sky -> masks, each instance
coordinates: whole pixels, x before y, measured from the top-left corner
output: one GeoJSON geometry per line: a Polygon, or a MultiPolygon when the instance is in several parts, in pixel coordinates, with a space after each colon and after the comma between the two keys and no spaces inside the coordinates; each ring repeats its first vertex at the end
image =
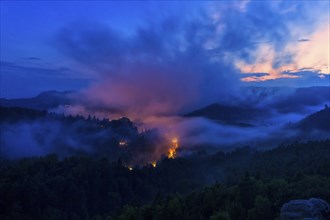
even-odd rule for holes
{"type": "Polygon", "coordinates": [[[173,1],[167,2],[145,1],[5,1],[0,1],[0,63],[0,97],[9,98],[30,97],[47,90],[69,90],[82,91],[87,100],[97,100],[98,103],[125,108],[131,105],[152,108],[152,111],[161,113],[168,112],[168,105],[172,111],[178,111],[202,102],[211,101],[220,96],[225,99],[236,93],[237,87],[248,86],[304,87],[329,85],[329,57],[330,7],[328,1],[255,1],[251,0],[210,2],[204,1],[173,1]]]}
{"type": "MultiPolygon", "coordinates": [[[[329,56],[330,22],[330,1],[277,0],[205,1],[40,1],[13,1],[0,0],[0,98],[25,98],[35,96],[44,91],[77,91],[69,94],[71,104],[48,110],[52,112],[83,116],[94,115],[99,118],[116,119],[124,116],[129,118],[141,129],[156,129],[166,138],[177,138],[183,146],[195,146],[207,143],[220,146],[244,144],[271,143],[297,137],[297,133],[282,127],[289,123],[296,122],[321,108],[329,102],[329,88],[313,86],[330,86],[329,56]],[[242,122],[254,125],[248,128],[209,120],[205,118],[189,118],[180,116],[214,103],[251,109],[258,115],[242,122]]],[[[28,144],[43,147],[36,139],[41,131],[49,132],[47,140],[56,140],[63,132],[60,126],[46,122],[12,124],[6,130],[5,139],[9,150],[14,146],[21,148],[28,144]]],[[[324,135],[312,133],[318,137],[324,135]]]]}

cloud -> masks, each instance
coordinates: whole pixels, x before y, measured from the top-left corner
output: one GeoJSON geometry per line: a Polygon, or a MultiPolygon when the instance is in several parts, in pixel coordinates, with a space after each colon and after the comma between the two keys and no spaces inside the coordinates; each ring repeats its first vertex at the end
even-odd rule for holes
{"type": "MultiPolygon", "coordinates": [[[[314,65],[312,71],[305,71],[307,66],[300,63],[299,58],[304,50],[301,46],[310,44],[324,38],[319,29],[321,22],[313,20],[311,10],[315,12],[316,8],[310,7],[309,3],[300,4],[296,2],[278,1],[248,1],[240,2],[234,1],[227,3],[212,3],[197,13],[166,17],[158,16],[133,30],[129,34],[120,32],[105,24],[97,22],[79,22],[63,27],[56,35],[56,47],[65,55],[87,69],[93,71],[99,80],[80,93],[77,97],[85,106],[80,108],[92,113],[106,109],[116,109],[116,112],[101,112],[110,118],[121,116],[127,116],[144,124],[148,123],[160,128],[164,127],[175,130],[175,126],[180,127],[180,122],[173,120],[171,116],[180,114],[216,102],[225,102],[246,95],[240,93],[239,88],[244,82],[240,81],[243,73],[243,81],[290,82],[298,83],[309,74],[319,80],[324,80],[319,77],[322,72],[315,72],[314,65]],[[310,41],[303,43],[296,42],[300,36],[306,36],[310,41]]],[[[188,126],[182,126],[183,132],[179,129],[173,133],[181,133],[187,138],[186,128],[197,129],[200,123],[187,122],[188,126]]],[[[206,137],[208,132],[213,133],[222,128],[209,129],[205,127],[206,137]]],[[[316,61],[311,58],[311,65],[316,61]]],[[[233,129],[235,134],[240,133],[233,129]]]]}
{"type": "Polygon", "coordinates": [[[10,62],[0,61],[1,68],[0,75],[1,78],[0,83],[0,88],[1,98],[17,98],[29,97],[34,96],[42,92],[50,90],[66,90],[79,89],[89,84],[90,80],[85,78],[66,67],[62,67],[54,68],[50,67],[28,66],[10,62]],[[1,96],[6,93],[6,97],[1,96]],[[22,97],[22,93],[25,95],[22,97]]]}
{"type": "Polygon", "coordinates": [[[305,38],[300,38],[299,40],[298,38],[298,42],[306,42],[311,41],[309,39],[305,38]]]}
{"type": "MultiPolygon", "coordinates": [[[[309,24],[313,27],[305,28],[313,34],[305,35],[310,41],[303,45],[318,41],[318,32],[319,18],[316,22],[311,18],[317,7],[312,7],[307,3],[288,2],[282,1],[273,2],[251,1],[235,1],[227,3],[219,2],[209,4],[198,12],[167,16],[156,16],[128,34],[123,33],[99,22],[77,22],[62,28],[56,36],[56,45],[61,52],[81,65],[94,72],[100,82],[84,91],[84,99],[103,105],[149,114],[173,114],[214,102],[225,101],[228,97],[238,95],[234,90],[241,85],[239,81],[239,72],[255,74],[243,76],[241,81],[265,81],[283,78],[292,80],[303,76],[293,71],[307,67],[308,63],[301,64],[300,59],[306,51],[302,48],[294,49],[298,45],[297,40],[303,32],[299,29],[309,24]]],[[[319,68],[314,61],[310,61],[313,68],[319,68]]],[[[314,52],[310,59],[318,55],[314,52]]]]}
{"type": "Polygon", "coordinates": [[[285,96],[280,97],[272,102],[269,106],[282,113],[294,113],[292,112],[299,113],[308,114],[308,112],[315,111],[317,111],[322,108],[326,104],[330,102],[330,87],[320,87],[300,88],[296,89],[293,93],[285,96]]]}
{"type": "Polygon", "coordinates": [[[259,86],[282,87],[302,87],[321,86],[325,86],[329,87],[330,85],[330,75],[328,74],[323,74],[318,71],[316,71],[313,69],[300,69],[302,70],[288,71],[283,73],[286,74],[290,76],[294,76],[289,80],[286,78],[280,78],[271,80],[263,81],[259,78],[266,76],[267,78],[268,74],[267,73],[263,74],[256,74],[252,73],[252,74],[248,73],[244,74],[247,76],[243,79],[250,84],[247,85],[252,86],[259,86]],[[250,77],[255,77],[254,79],[249,81],[250,77]]]}
{"type": "Polygon", "coordinates": [[[228,51],[224,55],[231,59],[237,68],[244,73],[265,73],[268,75],[256,76],[243,76],[242,80],[246,82],[255,81],[265,81],[285,78],[289,80],[304,76],[288,74],[303,68],[312,68],[322,74],[329,74],[329,32],[329,14],[328,10],[329,6],[329,2],[317,2],[316,4],[309,2],[283,1],[249,1],[244,3],[244,11],[239,8],[232,7],[228,11],[228,4],[220,3],[211,4],[211,11],[214,15],[214,21],[221,30],[221,38],[225,40],[222,48],[231,47],[233,52],[228,51]]]}
{"type": "Polygon", "coordinates": [[[28,60],[36,60],[37,61],[42,59],[38,57],[32,57],[34,56],[30,57],[27,57],[28,60]]]}
{"type": "Polygon", "coordinates": [[[209,51],[203,47],[214,31],[210,23],[201,19],[189,21],[176,17],[169,17],[155,24],[151,22],[144,26],[137,29],[133,36],[122,36],[117,32],[108,27],[101,24],[94,25],[82,24],[65,27],[59,32],[57,40],[60,50],[86,67],[94,69],[101,81],[84,92],[84,98],[90,101],[131,111],[141,114],[171,114],[176,113],[211,102],[228,99],[229,95],[233,93],[240,83],[238,73],[230,62],[224,61],[215,61],[210,58],[209,51]]]}
{"type": "MultiPolygon", "coordinates": [[[[57,35],[57,46],[64,54],[96,72],[103,80],[104,74],[116,76],[128,75],[129,69],[135,65],[139,68],[143,66],[154,65],[151,69],[158,65],[162,71],[165,66],[175,64],[182,62],[194,64],[204,62],[203,72],[209,72],[206,62],[219,64],[218,71],[234,72],[235,68],[244,73],[266,73],[263,75],[243,76],[241,81],[264,81],[285,78],[289,80],[304,77],[293,72],[303,68],[312,68],[322,74],[329,73],[328,52],[328,47],[322,45],[329,45],[329,16],[326,9],[329,3],[320,2],[316,4],[308,2],[280,1],[233,1],[231,2],[214,2],[206,4],[200,11],[165,17],[157,15],[128,35],[115,30],[106,25],[95,22],[74,23],[63,28],[57,35]],[[302,39],[305,43],[301,44],[302,39]]],[[[176,76],[184,74],[180,71],[176,76]]],[[[231,77],[236,74],[227,74],[231,77]]]]}
{"type": "Polygon", "coordinates": [[[329,69],[329,50],[330,46],[329,44],[330,32],[329,25],[320,26],[309,38],[310,40],[305,39],[294,42],[291,42],[286,45],[281,52],[277,51],[275,47],[269,43],[261,44],[258,46],[255,52],[255,58],[253,63],[249,63],[241,59],[236,62],[236,66],[244,73],[256,73],[260,72],[267,73],[267,75],[256,77],[247,76],[242,78],[243,81],[264,81],[282,78],[295,78],[304,77],[304,75],[297,76],[299,75],[293,73],[301,72],[301,69],[307,69],[311,70],[317,74],[330,74],[329,69]]]}
{"type": "MultiPolygon", "coordinates": [[[[285,123],[298,120],[327,101],[327,92],[314,89],[312,93],[290,91],[291,95],[278,88],[275,92],[252,88],[250,93],[240,90],[241,85],[261,85],[256,83],[261,81],[268,85],[294,85],[303,86],[330,82],[325,67],[327,38],[326,20],[314,16],[317,10],[312,3],[289,1],[232,1],[209,3],[198,12],[167,16],[158,15],[152,18],[128,33],[119,31],[108,25],[97,21],[80,21],[66,25],[57,32],[53,42],[55,46],[69,62],[73,60],[82,72],[76,73],[71,68],[58,68],[27,66],[5,62],[1,63],[1,71],[6,77],[2,79],[3,85],[11,85],[12,88],[1,86],[1,89],[11,89],[11,94],[28,83],[30,90],[58,89],[64,90],[89,84],[89,86],[76,94],[73,106],[58,109],[72,114],[95,115],[112,119],[116,117],[128,116],[143,128],[158,128],[162,137],[178,137],[182,146],[192,146],[206,143],[222,147],[226,146],[253,145],[268,141],[268,145],[275,145],[279,141],[296,136],[296,132],[283,129],[285,123]],[[266,116],[254,122],[255,126],[250,128],[226,125],[199,118],[183,118],[177,116],[215,102],[248,104],[266,112],[266,116]],[[311,40],[301,43],[297,41],[302,35],[311,40]],[[93,81],[85,78],[86,72],[92,73],[93,81]],[[256,84],[246,84],[249,80],[256,84]],[[314,94],[320,94],[316,99],[314,94]]],[[[107,147],[102,141],[111,135],[98,131],[95,136],[81,135],[79,129],[70,128],[57,123],[37,122],[35,123],[24,123],[5,128],[5,145],[14,150],[8,151],[11,157],[26,155],[41,155],[56,149],[58,143],[64,146],[62,150],[75,151],[81,149],[88,151],[95,147],[95,140],[101,141],[100,145],[107,147]],[[32,151],[19,151],[26,145],[30,146],[32,151]]],[[[158,146],[159,142],[155,140],[145,151],[156,155],[158,151],[165,153],[169,146],[158,146]]],[[[138,160],[137,154],[144,145],[138,143],[132,154],[138,160]]]]}

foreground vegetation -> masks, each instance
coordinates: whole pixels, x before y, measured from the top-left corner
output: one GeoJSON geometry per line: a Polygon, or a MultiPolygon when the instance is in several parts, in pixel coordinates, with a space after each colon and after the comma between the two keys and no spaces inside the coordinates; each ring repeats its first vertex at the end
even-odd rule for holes
{"type": "Polygon", "coordinates": [[[298,199],[318,197],[330,202],[330,140],[304,143],[297,143],[262,152],[256,151],[248,147],[241,148],[229,153],[220,152],[215,155],[196,155],[184,158],[169,159],[165,158],[154,167],[149,165],[131,170],[120,160],[113,162],[106,158],[101,158],[85,156],[78,156],[61,159],[55,155],[11,161],[5,160],[0,161],[0,219],[151,219],[274,219],[278,218],[282,204],[292,199],[298,199]]]}
{"type": "Polygon", "coordinates": [[[254,220],[279,219],[280,209],[282,205],[292,199],[316,197],[330,199],[330,178],[317,175],[297,175],[288,180],[281,178],[275,178],[269,181],[253,177],[247,175],[240,180],[238,184],[228,186],[218,183],[199,192],[194,192],[185,196],[177,195],[173,195],[160,200],[155,200],[152,204],[141,207],[137,207],[132,205],[126,207],[113,218],[118,220],[125,219],[180,219],[194,220],[192,219],[230,220],[249,219],[254,220]]]}

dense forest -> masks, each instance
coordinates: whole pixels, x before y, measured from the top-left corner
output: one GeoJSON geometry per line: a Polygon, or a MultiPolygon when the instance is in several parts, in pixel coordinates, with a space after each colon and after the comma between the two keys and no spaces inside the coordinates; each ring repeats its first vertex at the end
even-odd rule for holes
{"type": "Polygon", "coordinates": [[[0,0],[0,220],[330,220],[330,0],[168,0],[0,0]]]}
{"type": "Polygon", "coordinates": [[[55,155],[10,161],[2,160],[0,171],[0,219],[210,219],[274,219],[278,217],[281,205],[291,199],[317,197],[330,201],[330,140],[317,142],[299,143],[279,147],[270,151],[258,152],[247,147],[238,149],[230,153],[221,153],[211,156],[198,156],[186,158],[169,159],[165,158],[154,167],[150,165],[134,169],[127,168],[121,161],[111,162],[105,158],[98,159],[87,156],[77,156],[60,159],[55,155]],[[205,175],[205,169],[209,169],[208,175],[213,175],[213,181],[205,175]]]}
{"type": "Polygon", "coordinates": [[[111,160],[116,160],[120,157],[125,164],[135,165],[138,164],[145,164],[150,160],[154,160],[159,159],[161,153],[166,153],[167,149],[166,147],[156,155],[155,150],[156,143],[162,143],[167,144],[158,133],[155,129],[139,131],[136,125],[126,117],[109,120],[108,118],[100,119],[90,116],[86,117],[80,116],[66,116],[45,111],[14,107],[0,107],[0,128],[2,133],[0,153],[0,157],[12,159],[38,155],[45,155],[56,152],[61,158],[74,155],[86,155],[98,157],[106,157],[111,160]]]}
{"type": "Polygon", "coordinates": [[[166,148],[155,164],[153,144],[162,140],[156,130],[141,131],[127,118],[112,120],[104,119],[100,120],[94,117],[68,116],[20,108],[8,108],[2,107],[0,117],[1,134],[0,185],[0,219],[20,220],[29,219],[154,219],[229,219],[233,220],[246,219],[262,220],[269,219],[279,219],[281,205],[293,199],[307,199],[315,196],[330,202],[330,140],[324,140],[283,144],[270,150],[260,150],[247,146],[224,152],[210,153],[200,150],[180,157],[168,157],[166,148]],[[32,135],[34,142],[23,140],[28,149],[32,143],[47,146],[45,135],[54,139],[50,146],[54,153],[50,154],[43,152],[38,156],[13,157],[3,145],[8,144],[3,137],[9,138],[10,126],[19,129],[27,124],[37,124],[36,129],[32,135]],[[70,143],[70,137],[76,137],[76,144],[88,144],[79,148],[74,148],[70,143]],[[95,146],[92,150],[88,146],[95,146]]]}

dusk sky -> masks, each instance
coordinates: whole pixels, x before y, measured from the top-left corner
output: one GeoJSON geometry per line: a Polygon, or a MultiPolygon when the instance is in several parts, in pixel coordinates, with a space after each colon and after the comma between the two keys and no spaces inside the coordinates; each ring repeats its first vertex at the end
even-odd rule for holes
{"type": "MultiPolygon", "coordinates": [[[[138,92],[142,94],[143,99],[155,99],[149,92],[155,90],[155,97],[167,100],[168,89],[174,90],[179,96],[175,102],[194,102],[201,99],[207,99],[209,94],[231,93],[233,88],[252,85],[263,86],[288,86],[299,87],[329,85],[329,31],[329,1],[259,1],[245,0],[236,1],[200,2],[196,1],[176,2],[144,2],[70,1],[1,1],[1,45],[0,97],[9,98],[30,97],[47,90],[83,90],[97,95],[105,103],[108,99],[102,97],[111,94],[111,101],[120,106],[138,92]],[[197,97],[196,99],[187,100],[187,97],[197,97]],[[176,90],[180,86],[183,92],[176,90]]],[[[142,101],[132,97],[137,102],[142,101]]]]}

